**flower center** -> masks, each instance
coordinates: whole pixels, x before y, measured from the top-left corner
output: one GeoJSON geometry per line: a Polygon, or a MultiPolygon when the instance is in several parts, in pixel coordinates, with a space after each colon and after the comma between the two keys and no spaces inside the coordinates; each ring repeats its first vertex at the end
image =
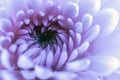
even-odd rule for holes
{"type": "Polygon", "coordinates": [[[56,30],[54,30],[53,25],[49,25],[48,27],[48,25],[46,26],[42,24],[36,26],[35,24],[34,27],[31,33],[28,34],[39,44],[39,47],[43,48],[43,49],[47,47],[49,44],[50,48],[54,47],[54,45],[58,45],[58,39],[60,39],[62,41],[59,35],[59,32],[56,30]]]}

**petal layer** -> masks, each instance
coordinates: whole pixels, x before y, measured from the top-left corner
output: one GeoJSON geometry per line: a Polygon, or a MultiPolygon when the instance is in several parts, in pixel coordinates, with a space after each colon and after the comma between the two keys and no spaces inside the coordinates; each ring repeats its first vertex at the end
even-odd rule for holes
{"type": "Polygon", "coordinates": [[[89,68],[93,71],[94,71],[101,75],[108,75],[116,70],[119,66],[119,60],[116,58],[112,56],[105,56],[101,55],[103,56],[99,55],[95,55],[97,56],[93,56],[89,59],[91,59],[91,64],[89,68]]]}
{"type": "Polygon", "coordinates": [[[101,6],[101,0],[88,0],[90,1],[86,0],[79,0],[79,5],[80,13],[79,11],[80,15],[81,16],[82,16],[86,13],[89,13],[93,15],[97,13],[99,10],[101,6]]]}
{"type": "Polygon", "coordinates": [[[77,17],[79,13],[79,8],[77,4],[73,2],[66,2],[68,3],[64,3],[64,5],[62,7],[62,12],[65,16],[66,17],[77,17]]]}
{"type": "Polygon", "coordinates": [[[104,9],[99,12],[94,18],[94,22],[93,20],[94,24],[96,24],[100,25],[100,30],[101,28],[100,35],[101,36],[107,35],[111,33],[115,30],[115,29],[117,25],[119,20],[119,16],[118,12],[113,9],[110,8],[104,9]]]}

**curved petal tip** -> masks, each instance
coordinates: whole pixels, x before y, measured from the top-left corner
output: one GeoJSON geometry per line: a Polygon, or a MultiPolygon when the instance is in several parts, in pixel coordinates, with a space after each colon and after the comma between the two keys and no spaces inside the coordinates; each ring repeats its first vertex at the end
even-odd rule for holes
{"type": "Polygon", "coordinates": [[[119,13],[115,10],[111,8],[106,8],[108,9],[104,9],[99,12],[95,17],[94,20],[94,24],[99,24],[101,29],[100,33],[100,37],[101,36],[107,35],[113,32],[117,26],[118,25],[119,17],[119,13]]]}
{"type": "Polygon", "coordinates": [[[73,2],[69,2],[65,3],[62,7],[62,12],[65,16],[66,17],[77,17],[79,13],[79,8],[77,4],[73,2]]]}

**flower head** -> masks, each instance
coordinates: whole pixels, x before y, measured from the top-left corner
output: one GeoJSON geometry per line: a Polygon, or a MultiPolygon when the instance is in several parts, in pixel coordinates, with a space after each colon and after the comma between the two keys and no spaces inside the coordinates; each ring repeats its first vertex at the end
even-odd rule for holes
{"type": "Polygon", "coordinates": [[[0,37],[1,35],[0,44],[0,68],[2,75],[0,75],[2,79],[9,80],[5,76],[9,77],[13,80],[19,79],[21,80],[26,79],[30,79],[34,80],[38,79],[69,80],[82,80],[86,79],[95,80],[99,79],[101,80],[105,78],[116,70],[119,66],[119,60],[115,57],[110,55],[104,54],[99,54],[104,47],[98,44],[102,42],[103,46],[106,41],[103,42],[101,39],[105,39],[108,36],[112,34],[115,29],[117,25],[119,17],[118,12],[111,8],[103,9],[100,10],[101,4],[101,0],[68,0],[70,1],[65,0],[61,1],[51,0],[32,0],[28,1],[28,0],[15,1],[15,2],[11,0],[11,3],[9,3],[9,6],[3,5],[4,1],[1,5],[0,10],[0,37]],[[23,6],[20,5],[23,4],[23,6]]]}

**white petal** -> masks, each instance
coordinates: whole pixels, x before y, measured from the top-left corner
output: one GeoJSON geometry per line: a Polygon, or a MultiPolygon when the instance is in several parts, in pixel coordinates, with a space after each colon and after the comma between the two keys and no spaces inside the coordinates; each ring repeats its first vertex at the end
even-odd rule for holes
{"type": "Polygon", "coordinates": [[[17,79],[11,72],[3,70],[3,72],[1,69],[0,74],[0,79],[3,80],[17,80],[17,79]]]}
{"type": "Polygon", "coordinates": [[[53,61],[53,53],[54,52],[50,51],[47,56],[46,63],[47,68],[48,67],[52,67],[53,61]]]}
{"type": "MultiPolygon", "coordinates": [[[[12,25],[10,21],[10,20],[3,18],[1,19],[0,20],[0,31],[4,32],[8,32],[12,31],[12,25]]],[[[14,28],[14,27],[13,26],[13,28],[14,28]]]]}
{"type": "Polygon", "coordinates": [[[101,28],[100,35],[101,36],[107,35],[111,33],[115,30],[115,29],[118,23],[119,19],[119,13],[113,9],[109,8],[105,9],[104,9],[99,12],[94,18],[94,24],[96,24],[100,25],[100,30],[101,28]]]}
{"type": "Polygon", "coordinates": [[[87,67],[88,69],[88,67],[90,64],[90,60],[88,59],[80,59],[82,60],[77,60],[72,62],[68,62],[66,65],[66,70],[74,72],[78,72],[82,70],[85,70],[87,67]]]}
{"type": "Polygon", "coordinates": [[[58,14],[57,19],[63,21],[66,19],[62,16],[64,15],[59,15],[58,14]]]}
{"type": "Polygon", "coordinates": [[[81,34],[77,33],[76,34],[76,42],[75,40],[76,47],[80,46],[81,40],[81,34]]]}
{"type": "Polygon", "coordinates": [[[16,53],[15,52],[17,48],[17,45],[13,44],[9,47],[10,52],[16,53]]]}
{"type": "Polygon", "coordinates": [[[35,75],[33,71],[25,70],[21,70],[20,74],[21,72],[21,74],[24,78],[24,79],[28,80],[32,80],[35,79],[35,75]]]}
{"type": "Polygon", "coordinates": [[[47,79],[53,76],[53,73],[50,69],[41,67],[39,66],[35,66],[35,73],[38,78],[46,80],[47,79]]]}
{"type": "Polygon", "coordinates": [[[99,74],[102,75],[108,75],[116,70],[119,66],[119,60],[116,58],[112,56],[105,56],[98,55],[90,57],[91,60],[91,64],[89,68],[93,71],[94,71],[99,74]]]}
{"type": "Polygon", "coordinates": [[[77,22],[75,25],[76,32],[81,33],[82,33],[83,29],[83,24],[81,22],[77,22]]]}
{"type": "Polygon", "coordinates": [[[80,15],[81,16],[82,16],[87,13],[89,13],[93,15],[97,13],[99,10],[101,6],[101,0],[88,0],[90,1],[86,0],[79,0],[79,7],[80,13],[79,11],[80,15]]]}
{"type": "Polygon", "coordinates": [[[68,28],[73,30],[74,29],[73,25],[74,26],[73,20],[70,18],[68,18],[67,21],[68,28]]]}
{"type": "Polygon", "coordinates": [[[33,68],[34,64],[33,66],[32,60],[30,60],[27,56],[21,55],[18,60],[17,64],[20,68],[25,69],[33,68]]]}
{"type": "Polygon", "coordinates": [[[60,58],[56,67],[57,67],[57,69],[61,68],[66,61],[68,56],[66,51],[62,51],[60,58]]]}
{"type": "Polygon", "coordinates": [[[95,25],[95,26],[89,29],[83,36],[84,41],[88,41],[91,42],[95,39],[97,38],[95,37],[98,37],[100,30],[100,26],[99,25],[95,25]]]}
{"type": "Polygon", "coordinates": [[[1,50],[3,51],[1,54],[0,59],[3,66],[9,70],[12,70],[12,66],[10,60],[10,53],[7,53],[9,52],[5,50],[1,50]]]}
{"type": "Polygon", "coordinates": [[[78,57],[78,52],[75,48],[70,55],[68,61],[71,61],[78,57]]]}
{"type": "Polygon", "coordinates": [[[77,4],[73,2],[66,2],[68,3],[64,3],[62,6],[62,11],[64,16],[65,14],[65,17],[77,17],[79,13],[79,8],[77,4]]]}
{"type": "Polygon", "coordinates": [[[30,24],[30,19],[26,18],[25,20],[24,18],[24,22],[26,25],[30,24]]]}
{"type": "Polygon", "coordinates": [[[1,7],[0,10],[0,18],[8,18],[9,20],[10,16],[8,10],[5,8],[1,7]]]}
{"type": "Polygon", "coordinates": [[[37,12],[40,14],[38,15],[42,17],[45,16],[45,13],[46,12],[42,11],[37,12]]]}
{"type": "Polygon", "coordinates": [[[54,75],[55,75],[54,78],[56,80],[73,80],[77,75],[73,73],[69,72],[65,71],[67,72],[61,72],[63,71],[59,72],[55,72],[54,75]]]}
{"type": "Polygon", "coordinates": [[[85,14],[82,18],[83,30],[85,31],[90,27],[91,27],[93,19],[92,15],[88,14],[85,14]]]}
{"type": "Polygon", "coordinates": [[[83,43],[82,43],[80,47],[77,48],[79,55],[84,53],[89,47],[89,42],[87,41],[83,43]]]}

